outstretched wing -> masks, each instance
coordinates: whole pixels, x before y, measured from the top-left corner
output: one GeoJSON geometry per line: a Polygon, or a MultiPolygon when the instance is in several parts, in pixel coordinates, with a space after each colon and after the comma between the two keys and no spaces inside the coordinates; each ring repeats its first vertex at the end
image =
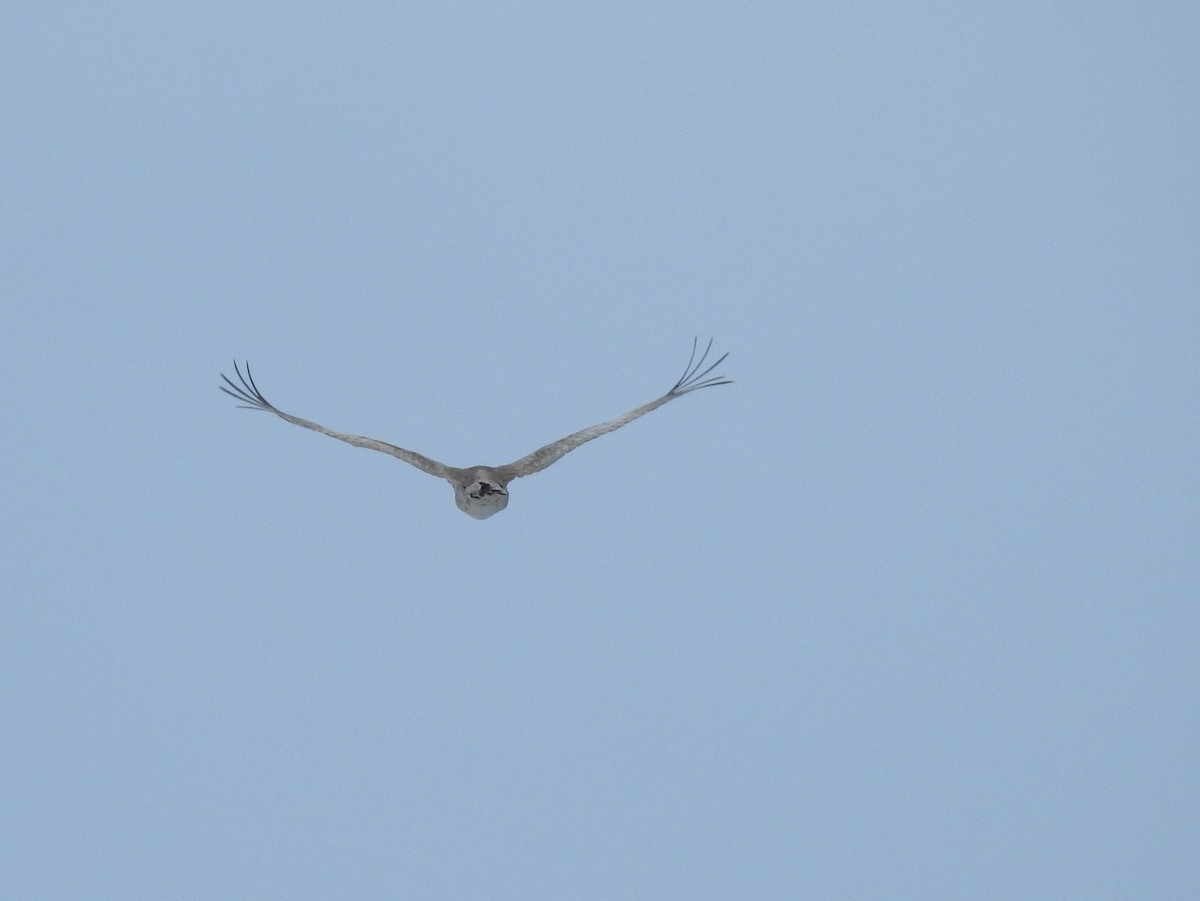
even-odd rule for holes
{"type": "Polygon", "coordinates": [[[312,422],[280,411],[267,401],[254,383],[248,362],[244,376],[235,360],[235,369],[240,385],[236,384],[222,372],[221,376],[227,386],[218,386],[223,391],[238,400],[240,407],[273,413],[286,421],[321,433],[356,446],[383,452],[396,457],[431,475],[446,479],[450,473],[450,468],[439,462],[412,451],[378,440],[360,436],[339,433],[312,422]]]}
{"type": "Polygon", "coordinates": [[[692,391],[707,387],[732,383],[728,378],[708,375],[727,358],[728,352],[702,370],[712,345],[711,339],[697,362],[696,357],[698,341],[694,340],[692,354],[682,376],[666,394],[615,419],[579,431],[543,447],[524,457],[497,470],[506,480],[525,476],[541,471],[581,445],[614,430],[652,411],[674,399],[692,391]]]}

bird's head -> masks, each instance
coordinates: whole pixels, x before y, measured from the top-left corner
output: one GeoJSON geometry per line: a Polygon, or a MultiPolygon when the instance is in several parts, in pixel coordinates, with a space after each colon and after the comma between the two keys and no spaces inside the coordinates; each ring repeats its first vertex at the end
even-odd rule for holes
{"type": "Polygon", "coordinates": [[[460,510],[477,519],[485,519],[504,509],[508,502],[508,493],[505,485],[490,473],[477,471],[461,481],[453,481],[456,504],[460,510]]]}

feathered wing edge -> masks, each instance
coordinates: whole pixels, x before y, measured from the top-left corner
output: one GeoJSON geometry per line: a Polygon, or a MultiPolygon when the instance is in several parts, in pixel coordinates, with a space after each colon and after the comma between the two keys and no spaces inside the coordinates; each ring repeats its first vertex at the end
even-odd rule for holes
{"type": "Polygon", "coordinates": [[[497,468],[497,472],[506,480],[527,476],[545,469],[568,453],[585,443],[619,428],[676,398],[698,389],[733,383],[729,378],[708,375],[728,357],[726,352],[706,368],[702,369],[711,349],[712,338],[697,362],[698,339],[694,339],[692,352],[683,374],[666,394],[615,419],[573,433],[541,448],[512,463],[497,468]]]}
{"type": "Polygon", "coordinates": [[[355,446],[387,453],[404,461],[429,474],[441,478],[450,478],[452,468],[420,454],[379,440],[336,432],[313,422],[285,413],[274,407],[263,395],[254,382],[248,361],[245,365],[245,374],[235,359],[234,366],[240,385],[221,372],[221,377],[226,384],[218,387],[239,402],[238,407],[273,413],[286,421],[324,434],[355,446]]]}
{"type": "Polygon", "coordinates": [[[699,361],[695,361],[695,355],[698,348],[698,338],[694,338],[693,348],[687,365],[683,374],[667,394],[672,397],[677,397],[697,389],[726,384],[732,384],[732,380],[719,376],[705,377],[723,362],[729,356],[728,352],[722,355],[705,369],[700,371],[711,349],[713,339],[710,339],[699,361]]]}

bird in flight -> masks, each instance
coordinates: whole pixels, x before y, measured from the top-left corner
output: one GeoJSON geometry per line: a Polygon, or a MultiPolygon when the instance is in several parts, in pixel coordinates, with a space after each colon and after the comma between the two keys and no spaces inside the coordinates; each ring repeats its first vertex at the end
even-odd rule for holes
{"type": "Polygon", "coordinates": [[[694,340],[692,354],[682,375],[666,394],[615,419],[578,431],[549,444],[509,464],[498,466],[451,467],[413,451],[375,439],[341,433],[304,419],[283,412],[268,402],[256,385],[247,361],[244,374],[236,360],[234,366],[239,385],[222,372],[221,377],[226,384],[217,387],[240,402],[239,407],[273,413],[286,421],[321,433],[353,445],[390,454],[429,474],[446,480],[453,486],[457,508],[477,519],[485,519],[504,509],[508,502],[508,485],[512,480],[541,471],[584,443],[615,430],[673,400],[698,389],[732,383],[728,378],[709,374],[727,358],[727,352],[704,369],[712,344],[712,339],[697,361],[698,341],[694,340]]]}

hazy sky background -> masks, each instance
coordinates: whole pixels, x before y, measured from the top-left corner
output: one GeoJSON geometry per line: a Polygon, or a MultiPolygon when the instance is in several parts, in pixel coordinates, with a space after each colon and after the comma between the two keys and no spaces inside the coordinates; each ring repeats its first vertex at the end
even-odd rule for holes
{"type": "Polygon", "coordinates": [[[0,393],[3,397],[0,596],[0,897],[16,899],[1194,898],[1200,896],[1200,484],[1200,8],[1195,3],[725,4],[647,2],[490,4],[7,3],[0,15],[0,393]],[[689,396],[515,484],[509,509],[482,523],[456,510],[449,486],[400,463],[235,407],[216,385],[235,357],[251,359],[260,386],[282,410],[459,464],[500,463],[658,396],[679,374],[694,336],[714,336],[735,384],[689,396]]]}

